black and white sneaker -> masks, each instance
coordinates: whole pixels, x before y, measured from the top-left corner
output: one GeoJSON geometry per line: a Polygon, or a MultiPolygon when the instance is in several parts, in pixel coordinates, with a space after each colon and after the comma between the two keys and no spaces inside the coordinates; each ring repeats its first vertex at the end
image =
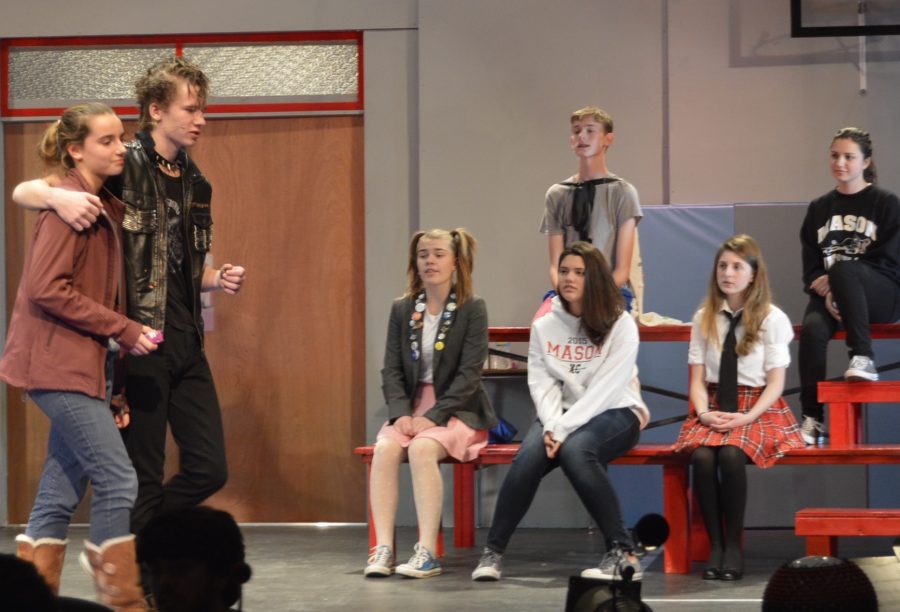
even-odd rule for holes
{"type": "Polygon", "coordinates": [[[807,445],[813,445],[824,444],[827,437],[826,427],[822,422],[810,416],[804,416],[800,427],[802,438],[807,445]]]}
{"type": "Polygon", "coordinates": [[[481,558],[477,567],[472,573],[472,579],[475,581],[496,581],[501,578],[502,570],[502,555],[494,551],[487,547],[485,547],[481,558]]]}

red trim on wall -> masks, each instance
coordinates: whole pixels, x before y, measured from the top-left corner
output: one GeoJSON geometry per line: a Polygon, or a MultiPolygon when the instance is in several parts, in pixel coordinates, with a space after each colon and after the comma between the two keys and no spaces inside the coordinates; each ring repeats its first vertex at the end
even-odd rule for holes
{"type": "MultiPolygon", "coordinates": [[[[9,48],[26,47],[144,46],[173,47],[173,53],[182,57],[185,46],[205,44],[244,43],[356,41],[358,54],[358,87],[357,100],[350,102],[258,103],[248,104],[212,104],[206,109],[209,114],[220,114],[306,112],[364,111],[364,89],[363,34],[359,31],[325,31],[321,32],[282,32],[170,35],[60,37],[44,38],[13,38],[0,40],[0,55],[4,76],[0,83],[0,117],[43,117],[59,115],[65,108],[44,108],[10,109],[9,104],[9,48]]],[[[136,105],[113,108],[118,114],[135,115],[139,112],[136,105]]]]}
{"type": "Polygon", "coordinates": [[[361,45],[363,34],[359,31],[325,31],[321,32],[275,32],[218,34],[117,36],[87,36],[28,38],[10,38],[2,40],[3,46],[18,47],[101,46],[103,45],[116,46],[135,45],[161,46],[167,44],[173,46],[180,44],[184,45],[209,43],[274,42],[301,42],[355,40],[361,45]]]}
{"type": "MultiPolygon", "coordinates": [[[[0,47],[0,71],[2,71],[2,78],[0,78],[0,118],[9,114],[8,104],[9,96],[9,53],[7,44],[2,44],[0,47]]],[[[0,43],[5,42],[0,40],[0,43]]]]}

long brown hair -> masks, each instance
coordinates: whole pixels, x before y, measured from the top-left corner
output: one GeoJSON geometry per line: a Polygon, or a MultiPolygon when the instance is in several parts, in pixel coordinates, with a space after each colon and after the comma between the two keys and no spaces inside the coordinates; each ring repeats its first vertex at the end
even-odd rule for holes
{"type": "Polygon", "coordinates": [[[722,244],[716,254],[707,294],[702,304],[701,332],[706,339],[714,339],[717,345],[719,341],[716,323],[725,295],[719,288],[717,280],[717,267],[720,258],[725,251],[729,251],[737,255],[751,267],[754,273],[754,279],[745,291],[743,311],[741,322],[744,328],[744,334],[736,348],[736,352],[741,356],[749,354],[753,346],[759,339],[761,324],[769,313],[771,305],[771,294],[767,274],[767,268],[758,244],[750,235],[740,234],[731,237],[722,244]]]}
{"type": "Polygon", "coordinates": [[[74,144],[83,144],[90,131],[89,121],[94,117],[107,114],[114,115],[114,111],[105,104],[93,102],[76,104],[66,109],[58,120],[52,123],[45,131],[38,146],[38,155],[48,169],[60,166],[67,170],[75,167],[75,163],[68,151],[68,146],[74,144]]]}
{"type": "MultiPolygon", "coordinates": [[[[609,332],[625,308],[624,300],[619,289],[616,285],[609,266],[603,254],[592,244],[581,241],[576,241],[567,246],[562,252],[558,261],[558,267],[567,256],[578,256],[583,260],[585,269],[581,316],[581,324],[590,340],[597,346],[601,345],[609,332]]],[[[566,311],[570,312],[570,305],[560,292],[559,298],[566,311]]]]}
{"type": "Polygon", "coordinates": [[[474,295],[472,276],[477,241],[465,228],[458,228],[453,230],[434,229],[426,231],[418,231],[412,237],[409,248],[409,257],[407,273],[408,280],[405,296],[414,296],[421,292],[423,284],[418,272],[417,261],[418,242],[423,238],[434,240],[445,240],[450,243],[456,262],[455,278],[453,282],[453,289],[457,295],[457,303],[460,307],[474,295]]]}

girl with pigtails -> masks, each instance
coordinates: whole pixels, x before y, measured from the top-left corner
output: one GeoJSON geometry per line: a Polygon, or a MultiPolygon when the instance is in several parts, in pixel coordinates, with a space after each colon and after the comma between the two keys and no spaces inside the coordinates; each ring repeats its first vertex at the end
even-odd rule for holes
{"type": "Polygon", "coordinates": [[[436,229],[414,233],[410,245],[405,294],[393,302],[390,314],[382,377],[388,420],[377,435],[370,480],[370,505],[377,539],[364,570],[365,577],[386,577],[395,572],[408,577],[425,578],[442,573],[435,552],[443,502],[443,483],[438,463],[449,456],[461,462],[475,458],[488,441],[488,431],[497,421],[481,381],[481,371],[488,352],[488,320],[484,301],[473,293],[472,272],[476,241],[465,229],[447,230],[436,229]],[[394,568],[395,552],[393,548],[395,518],[398,502],[398,474],[400,464],[409,460],[420,537],[408,562],[394,568]]]}

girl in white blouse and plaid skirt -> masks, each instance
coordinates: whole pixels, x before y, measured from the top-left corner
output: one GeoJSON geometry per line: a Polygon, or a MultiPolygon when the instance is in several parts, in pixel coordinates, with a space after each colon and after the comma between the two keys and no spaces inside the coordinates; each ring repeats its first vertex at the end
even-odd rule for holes
{"type": "Polygon", "coordinates": [[[738,235],[726,241],[717,252],[706,298],[694,317],[689,352],[690,380],[690,413],[676,442],[676,451],[692,452],[693,482],[710,542],[710,563],[703,573],[703,579],[732,581],[742,579],[743,567],[741,545],[746,497],[746,464],[751,461],[761,468],[771,467],[788,449],[804,446],[796,420],[782,397],[786,369],[790,362],[789,344],[793,337],[793,329],[785,313],[772,304],[766,269],[758,244],[750,236],[738,235]],[[730,375],[736,384],[736,399],[726,400],[726,385],[728,358],[723,359],[723,350],[733,318],[736,373],[730,375]]]}

